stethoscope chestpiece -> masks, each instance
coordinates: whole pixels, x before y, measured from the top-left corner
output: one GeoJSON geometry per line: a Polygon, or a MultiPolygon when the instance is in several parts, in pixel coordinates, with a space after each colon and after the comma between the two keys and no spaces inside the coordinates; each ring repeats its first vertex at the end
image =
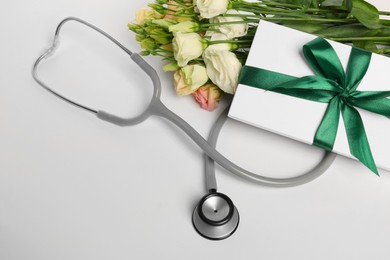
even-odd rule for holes
{"type": "Polygon", "coordinates": [[[238,226],[239,222],[239,215],[238,211],[229,197],[224,194],[215,192],[205,195],[201,200],[194,210],[192,219],[194,227],[199,234],[204,237],[208,239],[215,240],[222,240],[230,236],[234,233],[238,226]]]}

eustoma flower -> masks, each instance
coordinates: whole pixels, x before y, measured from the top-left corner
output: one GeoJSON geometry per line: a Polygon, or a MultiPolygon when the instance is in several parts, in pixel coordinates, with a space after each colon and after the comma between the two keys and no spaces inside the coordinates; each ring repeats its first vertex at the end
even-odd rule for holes
{"type": "Polygon", "coordinates": [[[203,46],[202,39],[200,35],[196,33],[188,33],[176,32],[172,41],[174,52],[174,57],[180,67],[184,66],[188,64],[188,62],[201,56],[203,52],[204,47],[203,46]]]}
{"type": "Polygon", "coordinates": [[[141,8],[136,14],[136,22],[138,25],[142,25],[145,23],[145,19],[158,19],[163,17],[164,16],[154,10],[150,8],[141,8]]]}
{"type": "Polygon", "coordinates": [[[203,86],[202,86],[197,90],[194,93],[194,97],[197,103],[204,109],[210,111],[214,110],[217,107],[218,103],[222,96],[222,92],[220,88],[217,86],[213,84],[207,84],[203,86]]]}
{"type": "Polygon", "coordinates": [[[206,49],[203,55],[203,58],[206,65],[208,75],[212,82],[217,85],[225,92],[230,94],[234,94],[237,86],[238,81],[238,77],[242,67],[242,65],[234,53],[227,50],[206,49]]]}
{"type": "Polygon", "coordinates": [[[215,50],[226,50],[228,51],[236,49],[238,47],[233,43],[224,42],[229,40],[227,36],[225,34],[211,31],[206,33],[207,36],[210,36],[210,42],[222,42],[220,43],[212,44],[207,47],[208,50],[214,49],[215,50]]]}
{"type": "MultiPolygon", "coordinates": [[[[211,19],[210,18],[210,23],[212,24],[216,24],[218,25],[214,27],[222,33],[226,35],[229,39],[233,39],[233,38],[245,36],[247,34],[248,26],[241,17],[235,16],[218,16],[211,19]]],[[[236,10],[231,9],[226,12],[226,14],[237,15],[240,13],[236,10]]]]}
{"type": "Polygon", "coordinates": [[[175,87],[177,94],[181,96],[188,95],[194,93],[197,89],[208,81],[208,78],[206,70],[204,66],[197,64],[192,65],[188,65],[176,71],[174,75],[174,81],[175,87]]]}
{"type": "Polygon", "coordinates": [[[225,13],[227,10],[228,5],[229,1],[227,0],[194,0],[194,5],[195,3],[199,12],[200,12],[200,16],[203,18],[211,18],[225,13]]]}

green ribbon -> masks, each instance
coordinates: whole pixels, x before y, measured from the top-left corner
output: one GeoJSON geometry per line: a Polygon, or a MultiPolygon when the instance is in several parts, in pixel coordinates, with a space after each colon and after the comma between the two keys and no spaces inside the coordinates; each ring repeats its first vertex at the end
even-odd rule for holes
{"type": "Polygon", "coordinates": [[[361,117],[356,107],[390,118],[390,99],[386,99],[390,95],[390,91],[358,91],[357,89],[369,66],[371,53],[355,48],[351,48],[346,74],[337,55],[329,43],[322,38],[317,38],[303,46],[303,52],[307,62],[316,75],[307,76],[299,78],[288,75],[249,66],[243,66],[240,77],[240,84],[263,89],[300,98],[317,102],[328,103],[328,106],[314,137],[313,144],[329,151],[333,149],[341,113],[344,121],[350,152],[373,172],[378,175],[378,171],[374,161],[361,117]]]}

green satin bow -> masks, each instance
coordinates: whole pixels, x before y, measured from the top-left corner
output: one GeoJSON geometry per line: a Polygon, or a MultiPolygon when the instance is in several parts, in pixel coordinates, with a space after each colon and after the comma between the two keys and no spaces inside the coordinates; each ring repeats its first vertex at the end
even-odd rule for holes
{"type": "Polygon", "coordinates": [[[329,104],[315,135],[313,144],[327,150],[332,150],[336,138],[339,121],[340,111],[342,115],[348,140],[350,152],[373,172],[378,175],[378,172],[370,148],[361,117],[355,107],[358,107],[390,118],[390,99],[385,98],[390,96],[390,91],[358,91],[357,89],[368,68],[371,57],[371,53],[355,48],[352,48],[349,59],[347,69],[345,74],[340,61],[332,46],[322,38],[317,38],[303,46],[303,52],[307,62],[317,76],[307,76],[300,78],[258,68],[248,66],[244,66],[241,72],[240,79],[240,84],[272,91],[300,98],[329,104]]]}

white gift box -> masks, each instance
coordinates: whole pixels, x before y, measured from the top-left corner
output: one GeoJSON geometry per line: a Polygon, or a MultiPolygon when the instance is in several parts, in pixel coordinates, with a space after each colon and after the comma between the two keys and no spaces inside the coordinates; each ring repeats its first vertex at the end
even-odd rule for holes
{"type": "MultiPolygon", "coordinates": [[[[314,136],[328,105],[329,104],[311,101],[240,84],[237,89],[229,113],[229,117],[249,124],[308,144],[312,144],[314,136]]],[[[302,47],[317,36],[292,29],[261,20],[247,60],[246,65],[286,74],[297,77],[315,75],[303,57],[302,47]]],[[[377,166],[390,171],[390,119],[385,117],[362,109],[356,108],[361,115],[373,156],[377,166]]],[[[357,89],[361,91],[381,91],[390,90],[390,58],[381,55],[373,54],[368,70],[357,89]]],[[[344,125],[340,116],[338,131],[333,151],[339,154],[356,159],[350,153],[344,125]]],[[[328,40],[337,54],[345,70],[348,62],[351,46],[328,40]]]]}

